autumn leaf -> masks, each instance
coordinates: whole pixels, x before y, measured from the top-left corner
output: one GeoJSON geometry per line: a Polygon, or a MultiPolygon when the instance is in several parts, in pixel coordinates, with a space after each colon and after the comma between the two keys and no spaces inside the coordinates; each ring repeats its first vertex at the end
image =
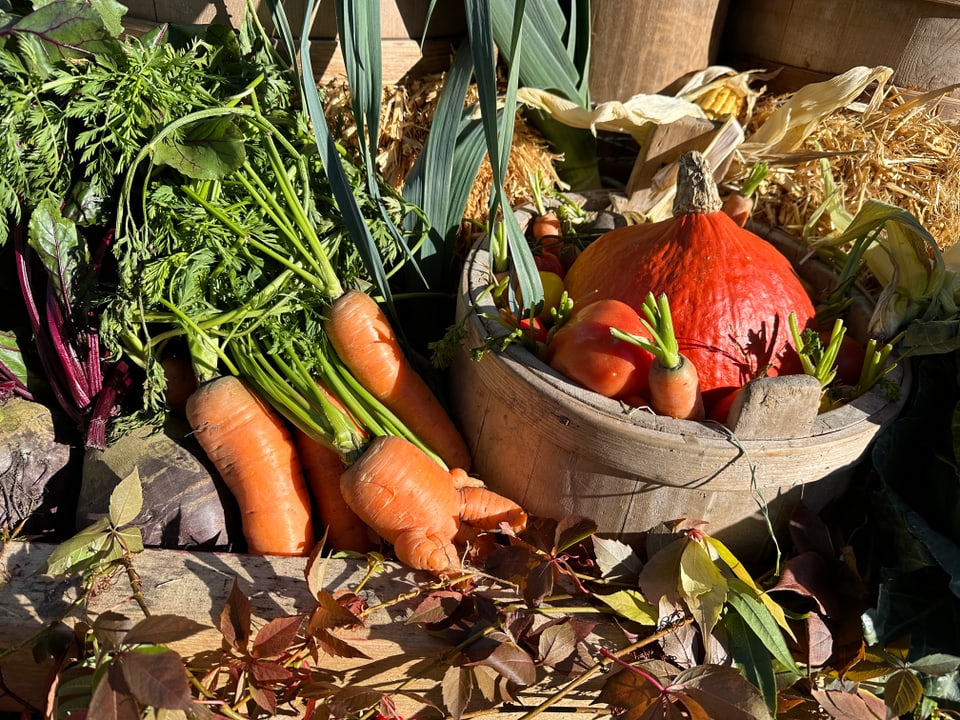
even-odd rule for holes
{"type": "Polygon", "coordinates": [[[624,589],[611,593],[594,592],[594,597],[609,607],[622,617],[642,625],[652,626],[657,624],[658,616],[657,609],[649,603],[639,590],[629,589],[624,589]]]}
{"type": "Polygon", "coordinates": [[[700,665],[681,672],[667,689],[693,714],[695,712],[692,705],[696,704],[704,713],[704,717],[728,720],[766,720],[772,717],[758,689],[748,682],[742,674],[734,668],[728,666],[710,665],[700,665]]]}
{"type": "Polygon", "coordinates": [[[219,629],[228,645],[241,651],[246,652],[251,632],[251,606],[249,598],[240,590],[236,577],[234,578],[230,594],[220,615],[219,629]]]}
{"type": "Polygon", "coordinates": [[[811,693],[823,710],[834,720],[888,720],[893,717],[883,700],[854,683],[843,681],[837,681],[822,689],[813,689],[811,693]]]}
{"type": "Polygon", "coordinates": [[[160,614],[149,616],[137,622],[124,636],[122,641],[124,645],[147,644],[160,645],[178,641],[192,636],[211,627],[182,616],[173,614],[160,614]]]}
{"type": "Polygon", "coordinates": [[[538,649],[539,661],[542,665],[549,667],[555,667],[568,659],[576,650],[578,639],[574,628],[567,622],[555,623],[544,629],[539,635],[538,649]]]}
{"type": "Polygon", "coordinates": [[[273,618],[260,628],[257,633],[251,651],[252,656],[258,658],[273,657],[278,656],[288,650],[295,640],[303,623],[303,618],[298,615],[273,618]]]}
{"type": "Polygon", "coordinates": [[[405,620],[406,624],[417,624],[432,625],[449,619],[460,606],[463,599],[463,594],[455,591],[444,590],[429,593],[405,620]]]}
{"type": "Polygon", "coordinates": [[[474,643],[467,649],[466,653],[470,659],[470,665],[483,665],[493,668],[503,677],[521,687],[528,687],[536,681],[536,666],[530,655],[507,636],[501,633],[492,633],[474,643]]]}
{"type": "Polygon", "coordinates": [[[924,689],[922,684],[915,674],[907,670],[899,670],[891,675],[884,684],[883,693],[883,700],[894,716],[899,717],[912,712],[922,700],[924,693],[924,689]]]}
{"type": "Polygon", "coordinates": [[[719,618],[728,594],[728,583],[720,570],[699,541],[690,538],[683,549],[680,559],[680,591],[686,603],[703,634],[705,644],[710,643],[713,630],[719,618]]]}
{"type": "Polygon", "coordinates": [[[612,675],[605,683],[598,697],[598,701],[607,705],[620,720],[639,720],[649,717],[646,713],[661,703],[663,687],[655,683],[653,678],[628,669],[624,669],[612,675]]]}
{"type": "Polygon", "coordinates": [[[115,663],[110,665],[106,673],[102,676],[94,689],[87,711],[87,717],[102,720],[140,720],[140,710],[126,683],[122,669],[115,663]]]}
{"type": "Polygon", "coordinates": [[[339,603],[331,594],[322,590],[317,596],[318,605],[310,618],[308,631],[312,634],[322,630],[344,627],[353,627],[362,625],[362,621],[339,603]]]}
{"type": "Polygon", "coordinates": [[[142,705],[186,710],[192,703],[189,683],[182,659],[177,653],[171,650],[154,646],[136,649],[123,654],[118,661],[126,684],[132,694],[142,705]]]}
{"type": "Polygon", "coordinates": [[[619,540],[597,536],[592,539],[595,558],[603,579],[613,582],[628,584],[635,584],[643,567],[642,561],[631,546],[619,540]]]}
{"type": "Polygon", "coordinates": [[[445,672],[441,684],[443,702],[450,716],[456,720],[460,720],[469,703],[474,685],[472,669],[452,664],[445,672]]]}

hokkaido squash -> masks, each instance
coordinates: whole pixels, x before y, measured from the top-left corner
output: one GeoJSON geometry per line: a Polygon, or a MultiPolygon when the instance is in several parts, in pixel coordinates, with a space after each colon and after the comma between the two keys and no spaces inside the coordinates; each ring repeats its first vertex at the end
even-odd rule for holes
{"type": "Polygon", "coordinates": [[[586,247],[566,273],[565,288],[577,307],[605,298],[620,299],[640,313],[648,292],[669,297],[680,351],[697,367],[706,408],[755,377],[802,372],[799,359],[792,345],[788,321],[789,313],[796,313],[800,327],[815,327],[813,303],[790,262],[771,243],[742,227],[721,211],[721,201],[708,165],[701,154],[692,150],[680,158],[673,217],[659,222],[626,226],[607,232],[586,247]]]}

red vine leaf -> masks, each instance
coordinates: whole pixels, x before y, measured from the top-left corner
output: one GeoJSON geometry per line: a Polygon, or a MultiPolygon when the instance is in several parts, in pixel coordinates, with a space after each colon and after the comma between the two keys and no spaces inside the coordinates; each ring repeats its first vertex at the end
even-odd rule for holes
{"type": "Polygon", "coordinates": [[[186,674],[182,658],[173,650],[151,647],[124,653],[118,661],[125,683],[133,697],[143,705],[171,709],[188,709],[192,703],[189,681],[186,674]]]}
{"type": "Polygon", "coordinates": [[[206,630],[209,626],[179,615],[171,614],[162,614],[149,616],[138,622],[126,633],[123,639],[123,644],[129,645],[142,644],[150,644],[161,645],[185,639],[206,630]]]}
{"type": "Polygon", "coordinates": [[[274,691],[254,684],[250,684],[247,689],[253,701],[262,709],[272,716],[275,714],[277,705],[276,694],[274,691]]]}
{"type": "Polygon", "coordinates": [[[554,623],[540,631],[538,646],[539,660],[542,665],[549,667],[555,667],[567,660],[575,653],[578,640],[576,631],[569,623],[554,623]]]}
{"type": "Polygon", "coordinates": [[[598,697],[598,701],[609,706],[619,720],[637,720],[648,717],[648,711],[654,709],[660,704],[661,696],[661,689],[648,678],[628,669],[624,669],[608,677],[598,697]]]}
{"type": "Polygon", "coordinates": [[[700,665],[681,672],[667,689],[693,716],[696,705],[702,710],[704,718],[724,718],[724,720],[764,720],[772,717],[759,690],[748,681],[739,670],[729,666],[711,665],[700,665]]]}
{"type": "Polygon", "coordinates": [[[122,669],[113,663],[108,669],[106,676],[102,677],[94,689],[87,711],[87,717],[99,720],[139,720],[141,715],[139,707],[125,682],[122,669]]]}
{"type": "Polygon", "coordinates": [[[240,590],[236,578],[234,578],[230,594],[224,607],[221,612],[219,626],[220,631],[228,645],[246,653],[251,631],[251,606],[249,598],[240,590]]]}
{"type": "Polygon", "coordinates": [[[315,634],[319,631],[342,627],[353,627],[362,625],[362,620],[344,607],[328,592],[324,591],[317,594],[318,607],[311,616],[309,622],[308,630],[311,634],[315,634]]]}
{"type": "Polygon", "coordinates": [[[447,668],[444,674],[441,685],[443,701],[449,715],[456,720],[460,720],[470,700],[474,686],[473,673],[470,668],[454,665],[447,668]]]}
{"type": "Polygon", "coordinates": [[[406,620],[406,624],[422,624],[429,625],[439,623],[449,619],[459,607],[463,598],[462,593],[451,591],[437,591],[427,595],[406,620]]]}
{"type": "Polygon", "coordinates": [[[883,700],[864,690],[854,683],[840,681],[822,689],[813,689],[810,693],[828,715],[835,720],[866,720],[870,719],[887,720],[891,715],[883,700]]]}
{"type": "Polygon", "coordinates": [[[259,659],[249,662],[246,666],[248,671],[258,685],[268,685],[274,683],[280,683],[288,680],[292,677],[292,673],[280,663],[274,661],[270,661],[259,659]]]}
{"type": "Polygon", "coordinates": [[[347,686],[327,700],[334,717],[344,717],[356,715],[370,708],[379,706],[384,694],[383,692],[355,686],[347,686]]]}
{"type": "MultiPolygon", "coordinates": [[[[470,665],[484,665],[492,668],[506,679],[521,687],[531,686],[536,680],[536,665],[528,653],[512,641],[493,641],[494,648],[482,657],[473,661],[470,665]]],[[[479,641],[471,648],[470,655],[474,656],[474,652],[482,652],[489,649],[490,642],[479,641]]]]}
{"type": "Polygon", "coordinates": [[[303,618],[299,615],[292,615],[273,619],[266,623],[257,633],[251,651],[252,656],[257,658],[274,657],[280,655],[289,650],[296,638],[303,623],[303,618]]]}

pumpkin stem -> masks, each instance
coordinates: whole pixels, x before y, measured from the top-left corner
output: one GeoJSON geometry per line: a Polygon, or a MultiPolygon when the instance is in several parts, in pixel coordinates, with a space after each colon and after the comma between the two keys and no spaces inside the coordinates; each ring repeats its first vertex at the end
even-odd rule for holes
{"type": "Polygon", "coordinates": [[[677,189],[673,207],[673,215],[678,216],[693,213],[709,214],[720,211],[722,204],[717,186],[706,158],[699,151],[691,150],[681,156],[678,163],[677,189]]]}

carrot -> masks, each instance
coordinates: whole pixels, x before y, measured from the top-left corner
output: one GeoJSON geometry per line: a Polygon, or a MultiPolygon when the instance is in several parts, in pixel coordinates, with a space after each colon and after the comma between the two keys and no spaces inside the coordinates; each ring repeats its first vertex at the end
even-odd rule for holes
{"type": "Polygon", "coordinates": [[[632,335],[611,327],[611,332],[614,336],[644,348],[653,354],[656,359],[649,367],[649,389],[650,407],[657,414],[681,419],[702,420],[706,417],[697,370],[694,364],[680,352],[673,326],[667,295],[661,294],[658,302],[652,293],[648,293],[643,309],[647,319],[641,321],[652,339],[632,335]]]}
{"type": "Polygon", "coordinates": [[[462,524],[469,522],[477,527],[494,528],[501,522],[509,522],[514,529],[520,529],[526,524],[526,514],[515,504],[465,480],[467,472],[460,468],[448,471],[413,443],[398,436],[379,436],[373,440],[360,458],[347,468],[341,478],[341,489],[344,498],[360,518],[392,545],[398,559],[413,568],[440,574],[452,572],[462,568],[456,543],[462,524]]]}
{"type": "Polygon", "coordinates": [[[244,536],[250,553],[268,555],[308,555],[315,543],[311,517],[310,497],[293,441],[281,417],[240,379],[233,376],[222,376],[201,385],[189,398],[186,405],[186,416],[199,443],[237,501],[240,510],[244,536]]]}
{"type": "Polygon", "coordinates": [[[191,363],[188,359],[175,355],[170,355],[163,358],[161,362],[166,383],[165,401],[170,411],[178,415],[183,415],[185,411],[186,401],[198,386],[198,380],[191,363]]]}
{"type": "Polygon", "coordinates": [[[339,358],[361,384],[450,467],[470,468],[470,453],[463,438],[436,396],[407,359],[389,322],[377,303],[368,294],[350,289],[332,305],[324,324],[324,328],[339,358]]]}
{"type": "Polygon", "coordinates": [[[311,496],[316,506],[316,516],[326,529],[326,541],[330,548],[336,551],[350,551],[366,553],[375,547],[367,526],[346,503],[340,489],[340,479],[345,469],[343,460],[339,453],[329,445],[314,439],[299,429],[294,429],[294,440],[311,496]]]}

